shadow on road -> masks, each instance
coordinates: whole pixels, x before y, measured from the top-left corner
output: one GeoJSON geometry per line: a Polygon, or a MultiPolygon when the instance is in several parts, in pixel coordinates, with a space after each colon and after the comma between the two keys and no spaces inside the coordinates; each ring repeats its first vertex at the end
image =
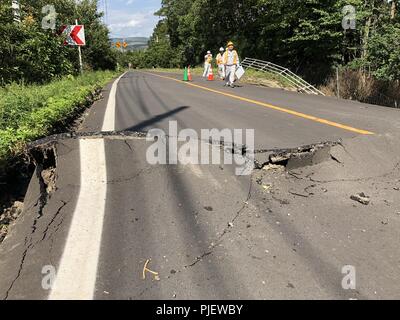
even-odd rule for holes
{"type": "Polygon", "coordinates": [[[160,114],[149,119],[139,123],[127,129],[127,131],[132,131],[136,132],[140,131],[144,131],[147,127],[152,126],[157,123],[163,120],[172,116],[173,115],[183,111],[189,108],[188,106],[182,106],[162,114],[160,114]]]}

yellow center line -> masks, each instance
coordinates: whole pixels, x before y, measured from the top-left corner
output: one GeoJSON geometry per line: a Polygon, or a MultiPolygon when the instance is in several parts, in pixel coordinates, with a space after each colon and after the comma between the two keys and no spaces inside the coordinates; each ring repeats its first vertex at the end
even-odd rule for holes
{"type": "Polygon", "coordinates": [[[289,109],[280,107],[259,101],[239,96],[221,91],[213,89],[192,83],[188,82],[183,82],[175,78],[170,77],[148,72],[141,72],[147,74],[174,81],[194,87],[204,90],[219,94],[239,100],[258,105],[289,114],[324,124],[353,132],[360,134],[369,135],[373,135],[374,133],[369,131],[352,127],[328,120],[299,112],[289,109]]]}

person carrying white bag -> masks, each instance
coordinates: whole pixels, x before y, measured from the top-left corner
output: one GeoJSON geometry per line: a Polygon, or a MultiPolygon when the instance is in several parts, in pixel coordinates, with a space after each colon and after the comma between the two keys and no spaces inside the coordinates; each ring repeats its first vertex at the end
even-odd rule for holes
{"type": "Polygon", "coordinates": [[[238,54],[236,50],[234,50],[234,46],[233,42],[229,41],[227,45],[227,49],[225,53],[224,54],[224,62],[226,73],[226,77],[227,81],[225,85],[225,86],[229,86],[232,88],[234,88],[235,77],[238,69],[238,66],[241,71],[238,74],[238,78],[240,79],[243,75],[242,71],[244,71],[242,67],[239,67],[240,63],[238,54]]]}

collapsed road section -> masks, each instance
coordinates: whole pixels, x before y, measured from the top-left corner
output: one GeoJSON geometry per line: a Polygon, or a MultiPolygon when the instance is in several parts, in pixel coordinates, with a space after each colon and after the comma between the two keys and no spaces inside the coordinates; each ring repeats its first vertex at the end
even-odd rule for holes
{"type": "MultiPolygon", "coordinates": [[[[23,212],[0,247],[0,296],[4,299],[300,299],[306,298],[342,299],[399,298],[399,250],[398,246],[400,221],[400,138],[392,135],[360,137],[332,143],[326,143],[286,150],[261,150],[256,153],[256,168],[250,176],[236,176],[234,164],[203,165],[199,164],[153,165],[145,158],[153,141],[146,141],[144,133],[109,133],[61,134],[31,144],[30,155],[37,166],[25,199],[23,212]],[[356,289],[343,288],[343,267],[353,265],[356,272],[356,289]],[[370,199],[367,205],[354,200],[354,196],[361,193],[370,199]],[[146,264],[153,272],[143,277],[146,264]]],[[[202,141],[211,149],[235,152],[246,148],[202,141]]]]}

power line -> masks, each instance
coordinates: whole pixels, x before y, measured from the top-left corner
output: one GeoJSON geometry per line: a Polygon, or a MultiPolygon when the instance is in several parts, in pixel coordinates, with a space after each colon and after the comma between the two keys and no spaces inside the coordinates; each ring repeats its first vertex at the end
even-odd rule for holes
{"type": "Polygon", "coordinates": [[[107,24],[108,22],[108,4],[107,0],[104,0],[104,23],[107,24]]]}

